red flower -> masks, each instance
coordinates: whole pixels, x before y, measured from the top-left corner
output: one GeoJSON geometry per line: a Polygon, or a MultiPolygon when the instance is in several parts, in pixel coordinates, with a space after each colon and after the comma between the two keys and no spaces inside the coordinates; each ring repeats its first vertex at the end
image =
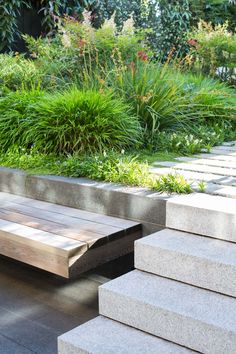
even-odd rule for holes
{"type": "Polygon", "coordinates": [[[145,62],[149,61],[147,60],[149,59],[147,54],[145,54],[147,53],[143,51],[139,51],[137,55],[139,59],[145,62]]]}
{"type": "Polygon", "coordinates": [[[196,47],[198,43],[198,41],[194,39],[190,39],[186,42],[191,46],[196,47]]]}

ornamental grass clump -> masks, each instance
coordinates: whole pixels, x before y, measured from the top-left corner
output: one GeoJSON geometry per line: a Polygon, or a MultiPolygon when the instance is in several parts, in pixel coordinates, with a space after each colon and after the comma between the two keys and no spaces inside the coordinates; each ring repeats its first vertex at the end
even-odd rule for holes
{"type": "Polygon", "coordinates": [[[115,98],[112,92],[100,92],[93,90],[89,90],[83,91],[76,88],[72,88],[66,91],[53,94],[47,94],[33,106],[29,118],[30,127],[25,134],[25,143],[27,146],[32,145],[39,151],[46,153],[61,153],[65,154],[77,152],[90,152],[103,151],[110,148],[119,149],[130,147],[138,144],[141,133],[141,129],[137,118],[131,114],[129,106],[123,102],[121,98],[115,98]]]}
{"type": "Polygon", "coordinates": [[[25,136],[28,131],[31,127],[29,122],[33,107],[44,95],[44,91],[37,89],[30,90],[22,90],[11,92],[0,98],[0,151],[6,151],[14,146],[20,147],[26,147],[25,140],[25,136]]]}

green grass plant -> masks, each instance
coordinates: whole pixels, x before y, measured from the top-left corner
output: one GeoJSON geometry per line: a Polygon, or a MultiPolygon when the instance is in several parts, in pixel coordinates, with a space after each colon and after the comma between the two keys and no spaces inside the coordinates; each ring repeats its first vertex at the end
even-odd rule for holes
{"type": "Polygon", "coordinates": [[[30,90],[21,90],[10,92],[2,97],[0,97],[0,151],[6,151],[14,146],[21,147],[28,147],[25,142],[25,135],[29,129],[31,129],[30,121],[30,117],[32,113],[33,107],[44,95],[43,91],[39,89],[34,89],[30,90]]]}
{"type": "Polygon", "coordinates": [[[118,149],[124,149],[138,144],[141,136],[141,129],[137,118],[130,113],[129,106],[123,102],[121,98],[115,98],[112,92],[100,92],[92,90],[86,91],[81,91],[75,88],[66,91],[54,93],[45,93],[39,90],[19,91],[13,92],[0,99],[0,133],[1,149],[5,151],[13,146],[23,147],[27,149],[33,146],[38,150],[47,153],[66,153],[99,151],[101,152],[109,148],[118,149]]]}

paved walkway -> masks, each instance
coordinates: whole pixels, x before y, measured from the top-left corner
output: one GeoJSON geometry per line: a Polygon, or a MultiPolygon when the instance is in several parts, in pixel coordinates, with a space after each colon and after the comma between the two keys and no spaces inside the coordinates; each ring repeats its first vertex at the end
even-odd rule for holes
{"type": "Polygon", "coordinates": [[[204,191],[209,194],[233,198],[236,198],[236,141],[225,143],[220,146],[215,147],[208,153],[199,154],[192,157],[181,157],[176,159],[176,162],[169,162],[167,161],[154,163],[150,171],[155,174],[159,175],[176,172],[182,175],[192,183],[193,188],[197,191],[201,191],[200,186],[204,187],[204,191]]]}
{"type": "MultiPolygon", "coordinates": [[[[113,269],[113,273],[106,274],[106,267],[101,267],[92,272],[88,273],[74,281],[69,281],[64,279],[3,257],[0,258],[0,354],[53,354],[57,353],[57,337],[62,334],[83,323],[93,318],[98,315],[97,294],[98,286],[105,282],[108,278],[110,279],[124,272],[124,270],[119,262],[112,262],[109,269],[113,269]]],[[[125,265],[129,268],[130,258],[125,257],[125,265]]]]}

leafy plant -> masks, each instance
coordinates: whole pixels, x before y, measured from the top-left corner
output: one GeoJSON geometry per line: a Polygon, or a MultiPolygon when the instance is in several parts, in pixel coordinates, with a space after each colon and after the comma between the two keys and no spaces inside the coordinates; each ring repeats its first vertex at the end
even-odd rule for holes
{"type": "Polygon", "coordinates": [[[236,11],[235,2],[228,0],[190,0],[189,2],[190,8],[192,15],[191,21],[191,25],[195,26],[198,24],[199,20],[203,20],[207,22],[211,22],[214,26],[219,24],[223,25],[226,21],[229,23],[229,27],[230,31],[235,32],[236,11]]]}
{"type": "Polygon", "coordinates": [[[188,194],[192,192],[192,190],[191,186],[187,181],[181,174],[174,173],[170,173],[166,175],[163,175],[156,180],[154,184],[154,188],[158,191],[160,192],[177,193],[183,193],[188,194]]]}
{"type": "Polygon", "coordinates": [[[192,66],[197,70],[214,77],[218,76],[224,81],[235,82],[236,62],[236,34],[230,33],[227,22],[221,25],[214,26],[210,23],[200,21],[197,28],[189,34],[190,40],[193,44],[190,55],[192,58],[192,66]]]}
{"type": "Polygon", "coordinates": [[[194,126],[191,132],[187,131],[179,130],[175,132],[167,131],[163,131],[159,133],[154,136],[152,141],[149,141],[150,148],[156,151],[162,150],[170,152],[173,152],[187,155],[191,155],[196,153],[201,152],[202,149],[209,150],[215,145],[221,144],[225,141],[229,140],[234,140],[236,137],[236,130],[235,123],[223,120],[217,123],[211,123],[207,125],[202,125],[194,126]]]}
{"type": "Polygon", "coordinates": [[[199,183],[198,181],[198,186],[199,192],[204,193],[206,190],[206,183],[204,181],[200,181],[199,183]]]}
{"type": "Polygon", "coordinates": [[[86,155],[76,154],[67,156],[63,155],[43,154],[34,150],[28,151],[12,149],[5,153],[0,155],[0,165],[8,167],[20,168],[25,170],[31,174],[50,174],[74,177],[86,177],[98,180],[119,183],[134,186],[140,186],[152,189],[162,193],[189,193],[192,191],[189,183],[181,176],[177,174],[163,176],[159,178],[149,173],[149,167],[147,163],[143,163],[138,162],[135,156],[112,152],[100,154],[86,155]]]}
{"type": "Polygon", "coordinates": [[[27,6],[27,5],[26,1],[18,0],[5,0],[0,3],[0,52],[4,49],[10,49],[17,35],[19,35],[18,28],[18,16],[20,15],[20,11],[22,6],[27,6]]]}
{"type": "Polygon", "coordinates": [[[4,54],[0,54],[0,86],[7,88],[11,90],[15,90],[21,88],[29,88],[33,86],[37,86],[40,84],[42,77],[40,71],[36,67],[34,62],[30,60],[24,59],[24,57],[20,55],[4,54]]]}
{"type": "Polygon", "coordinates": [[[64,92],[45,95],[39,102],[31,107],[31,112],[25,126],[25,144],[29,145],[33,144],[39,150],[49,153],[53,152],[58,153],[71,153],[77,151],[101,151],[111,148],[122,148],[131,146],[137,144],[140,137],[140,127],[137,119],[133,116],[129,114],[129,107],[121,99],[115,98],[113,94],[108,92],[86,91],[82,91],[74,88],[64,92]]]}
{"type": "Polygon", "coordinates": [[[188,50],[186,38],[188,32],[190,28],[190,24],[191,14],[189,7],[189,0],[176,0],[172,1],[164,0],[159,0],[159,10],[160,14],[157,23],[156,40],[156,44],[157,48],[156,51],[158,56],[165,60],[172,57],[179,56],[183,56],[188,50]]]}
{"type": "Polygon", "coordinates": [[[0,149],[2,151],[6,151],[13,146],[19,147],[25,144],[24,140],[24,136],[26,132],[25,128],[26,126],[30,127],[28,123],[29,118],[31,114],[32,107],[44,94],[44,92],[38,89],[34,89],[30,90],[22,90],[8,93],[7,95],[0,98],[0,142],[1,140],[0,149]]]}
{"type": "Polygon", "coordinates": [[[16,38],[16,37],[20,35],[18,27],[19,18],[21,15],[21,11],[24,7],[29,8],[36,8],[38,12],[43,12],[43,24],[49,29],[55,29],[55,20],[57,16],[61,16],[65,14],[71,14],[76,13],[81,15],[84,9],[96,4],[96,0],[53,0],[38,0],[34,1],[30,0],[5,0],[0,3],[0,52],[4,49],[11,50],[16,38]]]}

